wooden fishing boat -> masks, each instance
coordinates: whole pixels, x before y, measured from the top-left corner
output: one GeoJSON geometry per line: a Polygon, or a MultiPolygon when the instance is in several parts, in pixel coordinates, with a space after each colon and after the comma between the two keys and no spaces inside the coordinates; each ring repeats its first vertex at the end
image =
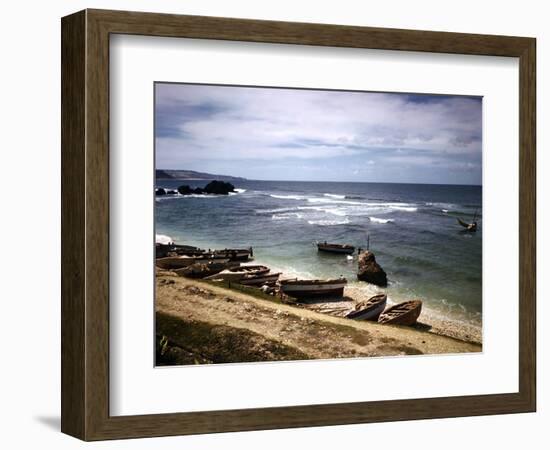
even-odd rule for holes
{"type": "Polygon", "coordinates": [[[350,255],[354,253],[356,247],[346,244],[341,244],[329,243],[325,242],[321,243],[317,242],[318,251],[325,252],[333,253],[350,255]]]}
{"type": "Polygon", "coordinates": [[[241,279],[238,282],[243,285],[252,286],[260,286],[272,284],[276,283],[281,273],[266,273],[264,274],[252,274],[246,275],[241,279]]]}
{"type": "Polygon", "coordinates": [[[244,274],[257,275],[261,275],[270,272],[270,268],[266,266],[260,265],[239,265],[239,266],[232,268],[228,269],[229,271],[234,272],[243,272],[244,274]]]}
{"type": "Polygon", "coordinates": [[[226,262],[211,261],[207,263],[195,263],[189,266],[175,270],[176,274],[180,276],[191,278],[203,278],[214,275],[218,273],[226,268],[227,260],[223,260],[226,262]]]}
{"type": "Polygon", "coordinates": [[[270,269],[266,266],[257,265],[253,265],[243,266],[240,265],[235,267],[226,269],[219,273],[218,274],[207,277],[207,279],[212,279],[230,281],[237,281],[243,278],[248,275],[263,275],[269,273],[270,269]]]}
{"type": "Polygon", "coordinates": [[[204,254],[204,250],[197,247],[189,246],[185,245],[171,244],[156,243],[155,248],[156,258],[160,258],[170,256],[178,256],[182,255],[193,256],[204,254]]]}
{"type": "Polygon", "coordinates": [[[379,323],[398,325],[411,325],[415,324],[421,312],[422,304],[421,300],[411,300],[392,306],[381,314],[378,320],[379,323]]]}
{"type": "Polygon", "coordinates": [[[349,313],[344,317],[358,320],[366,320],[377,321],[379,317],[384,310],[386,305],[387,299],[387,294],[379,294],[372,297],[365,301],[361,302],[356,305],[354,310],[349,313]]]}
{"type": "Polygon", "coordinates": [[[253,250],[251,246],[250,248],[246,249],[228,249],[214,250],[214,254],[229,258],[232,261],[246,261],[253,258],[253,250]]]}
{"type": "Polygon", "coordinates": [[[198,256],[174,256],[161,258],[157,258],[155,262],[157,267],[168,270],[172,270],[184,268],[189,266],[193,264],[202,264],[210,262],[228,263],[230,260],[222,256],[202,254],[198,256]]]}
{"type": "Polygon", "coordinates": [[[283,280],[279,281],[282,292],[292,297],[301,298],[323,296],[343,296],[344,288],[347,283],[346,278],[338,278],[340,279],[320,280],[298,280],[300,279],[283,280]]]}

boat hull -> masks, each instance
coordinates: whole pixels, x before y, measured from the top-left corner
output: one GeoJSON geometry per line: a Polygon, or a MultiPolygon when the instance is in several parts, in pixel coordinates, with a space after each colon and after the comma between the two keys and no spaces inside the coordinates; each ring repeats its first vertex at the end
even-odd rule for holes
{"type": "Polygon", "coordinates": [[[386,303],[385,301],[382,303],[376,304],[371,307],[366,308],[358,311],[353,311],[346,315],[346,318],[357,320],[366,320],[377,321],[380,316],[384,310],[386,303]]]}
{"type": "Polygon", "coordinates": [[[355,247],[348,244],[340,244],[320,243],[316,243],[319,252],[333,253],[338,254],[343,254],[350,255],[354,253],[355,247]]]}
{"type": "Polygon", "coordinates": [[[415,324],[421,312],[422,306],[422,302],[418,300],[411,301],[405,302],[392,306],[379,316],[378,322],[386,324],[410,326],[415,324]]]}
{"type": "Polygon", "coordinates": [[[270,283],[274,283],[279,279],[280,273],[274,274],[268,274],[255,276],[248,278],[243,278],[238,282],[243,285],[248,285],[255,286],[262,285],[270,283]]]}
{"type": "Polygon", "coordinates": [[[318,247],[318,251],[328,253],[342,254],[349,255],[353,254],[355,250],[354,248],[349,249],[347,248],[334,248],[318,247]]]}
{"type": "Polygon", "coordinates": [[[214,254],[228,258],[232,261],[239,261],[244,262],[248,261],[252,259],[252,252],[248,250],[236,249],[237,250],[226,249],[228,250],[214,250],[214,254]]]}
{"type": "Polygon", "coordinates": [[[286,294],[292,297],[305,298],[323,296],[343,296],[344,288],[347,282],[333,282],[335,283],[317,285],[313,284],[287,284],[281,283],[281,290],[286,294]]]}

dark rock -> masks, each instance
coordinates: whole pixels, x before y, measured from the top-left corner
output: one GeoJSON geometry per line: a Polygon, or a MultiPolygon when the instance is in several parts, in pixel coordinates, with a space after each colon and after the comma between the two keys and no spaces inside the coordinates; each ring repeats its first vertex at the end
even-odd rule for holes
{"type": "Polygon", "coordinates": [[[155,194],[158,196],[166,195],[166,190],[163,188],[158,188],[155,190],[155,194]]]}
{"type": "Polygon", "coordinates": [[[222,181],[214,180],[209,183],[205,186],[204,191],[209,194],[226,195],[230,192],[234,192],[235,188],[231,183],[222,181]]]}
{"type": "Polygon", "coordinates": [[[358,272],[357,276],[359,280],[363,281],[383,287],[387,286],[387,277],[385,272],[377,262],[373,253],[369,251],[365,251],[359,255],[358,264],[358,272]]]}
{"type": "Polygon", "coordinates": [[[177,190],[181,195],[188,195],[193,193],[193,190],[187,185],[182,185],[178,187],[177,190]]]}
{"type": "Polygon", "coordinates": [[[212,181],[203,188],[198,187],[196,188],[191,188],[190,186],[186,185],[179,186],[177,190],[181,195],[202,194],[228,195],[229,192],[234,192],[234,187],[231,183],[220,181],[212,181]]]}
{"type": "Polygon", "coordinates": [[[177,190],[173,189],[164,189],[166,190],[166,194],[171,195],[175,195],[179,192],[177,190]]]}

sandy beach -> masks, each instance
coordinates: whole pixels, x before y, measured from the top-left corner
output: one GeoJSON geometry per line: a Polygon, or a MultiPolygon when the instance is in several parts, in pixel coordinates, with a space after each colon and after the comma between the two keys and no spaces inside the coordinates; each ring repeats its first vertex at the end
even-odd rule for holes
{"type": "Polygon", "coordinates": [[[478,352],[482,349],[480,344],[437,334],[438,326],[445,330],[446,325],[433,323],[429,327],[420,322],[416,327],[400,327],[347,319],[314,310],[314,308],[282,303],[277,298],[235,289],[230,289],[208,282],[180,277],[172,272],[157,269],[156,280],[156,304],[157,365],[190,364],[319,359],[478,352]]]}

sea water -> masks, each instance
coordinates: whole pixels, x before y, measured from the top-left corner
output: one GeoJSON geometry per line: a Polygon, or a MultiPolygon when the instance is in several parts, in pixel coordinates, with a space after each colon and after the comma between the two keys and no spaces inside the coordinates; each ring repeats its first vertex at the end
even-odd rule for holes
{"type": "MultiPolygon", "coordinates": [[[[453,320],[465,321],[480,327],[482,312],[482,186],[325,182],[259,181],[232,181],[238,192],[228,196],[193,195],[189,196],[157,196],[155,200],[155,233],[170,236],[178,243],[198,246],[207,249],[232,247],[244,248],[253,247],[255,260],[287,275],[308,278],[331,278],[343,275],[352,285],[373,293],[385,291],[392,303],[418,298],[434,313],[453,320]],[[389,286],[382,290],[357,280],[357,257],[319,253],[315,245],[316,241],[349,244],[365,249],[370,241],[370,250],[375,253],[377,261],[387,273],[389,286]],[[457,217],[469,223],[475,214],[478,224],[477,233],[466,232],[457,222],[457,217]]],[[[202,188],[208,181],[157,180],[157,187],[174,188],[183,184],[202,188]]]]}

